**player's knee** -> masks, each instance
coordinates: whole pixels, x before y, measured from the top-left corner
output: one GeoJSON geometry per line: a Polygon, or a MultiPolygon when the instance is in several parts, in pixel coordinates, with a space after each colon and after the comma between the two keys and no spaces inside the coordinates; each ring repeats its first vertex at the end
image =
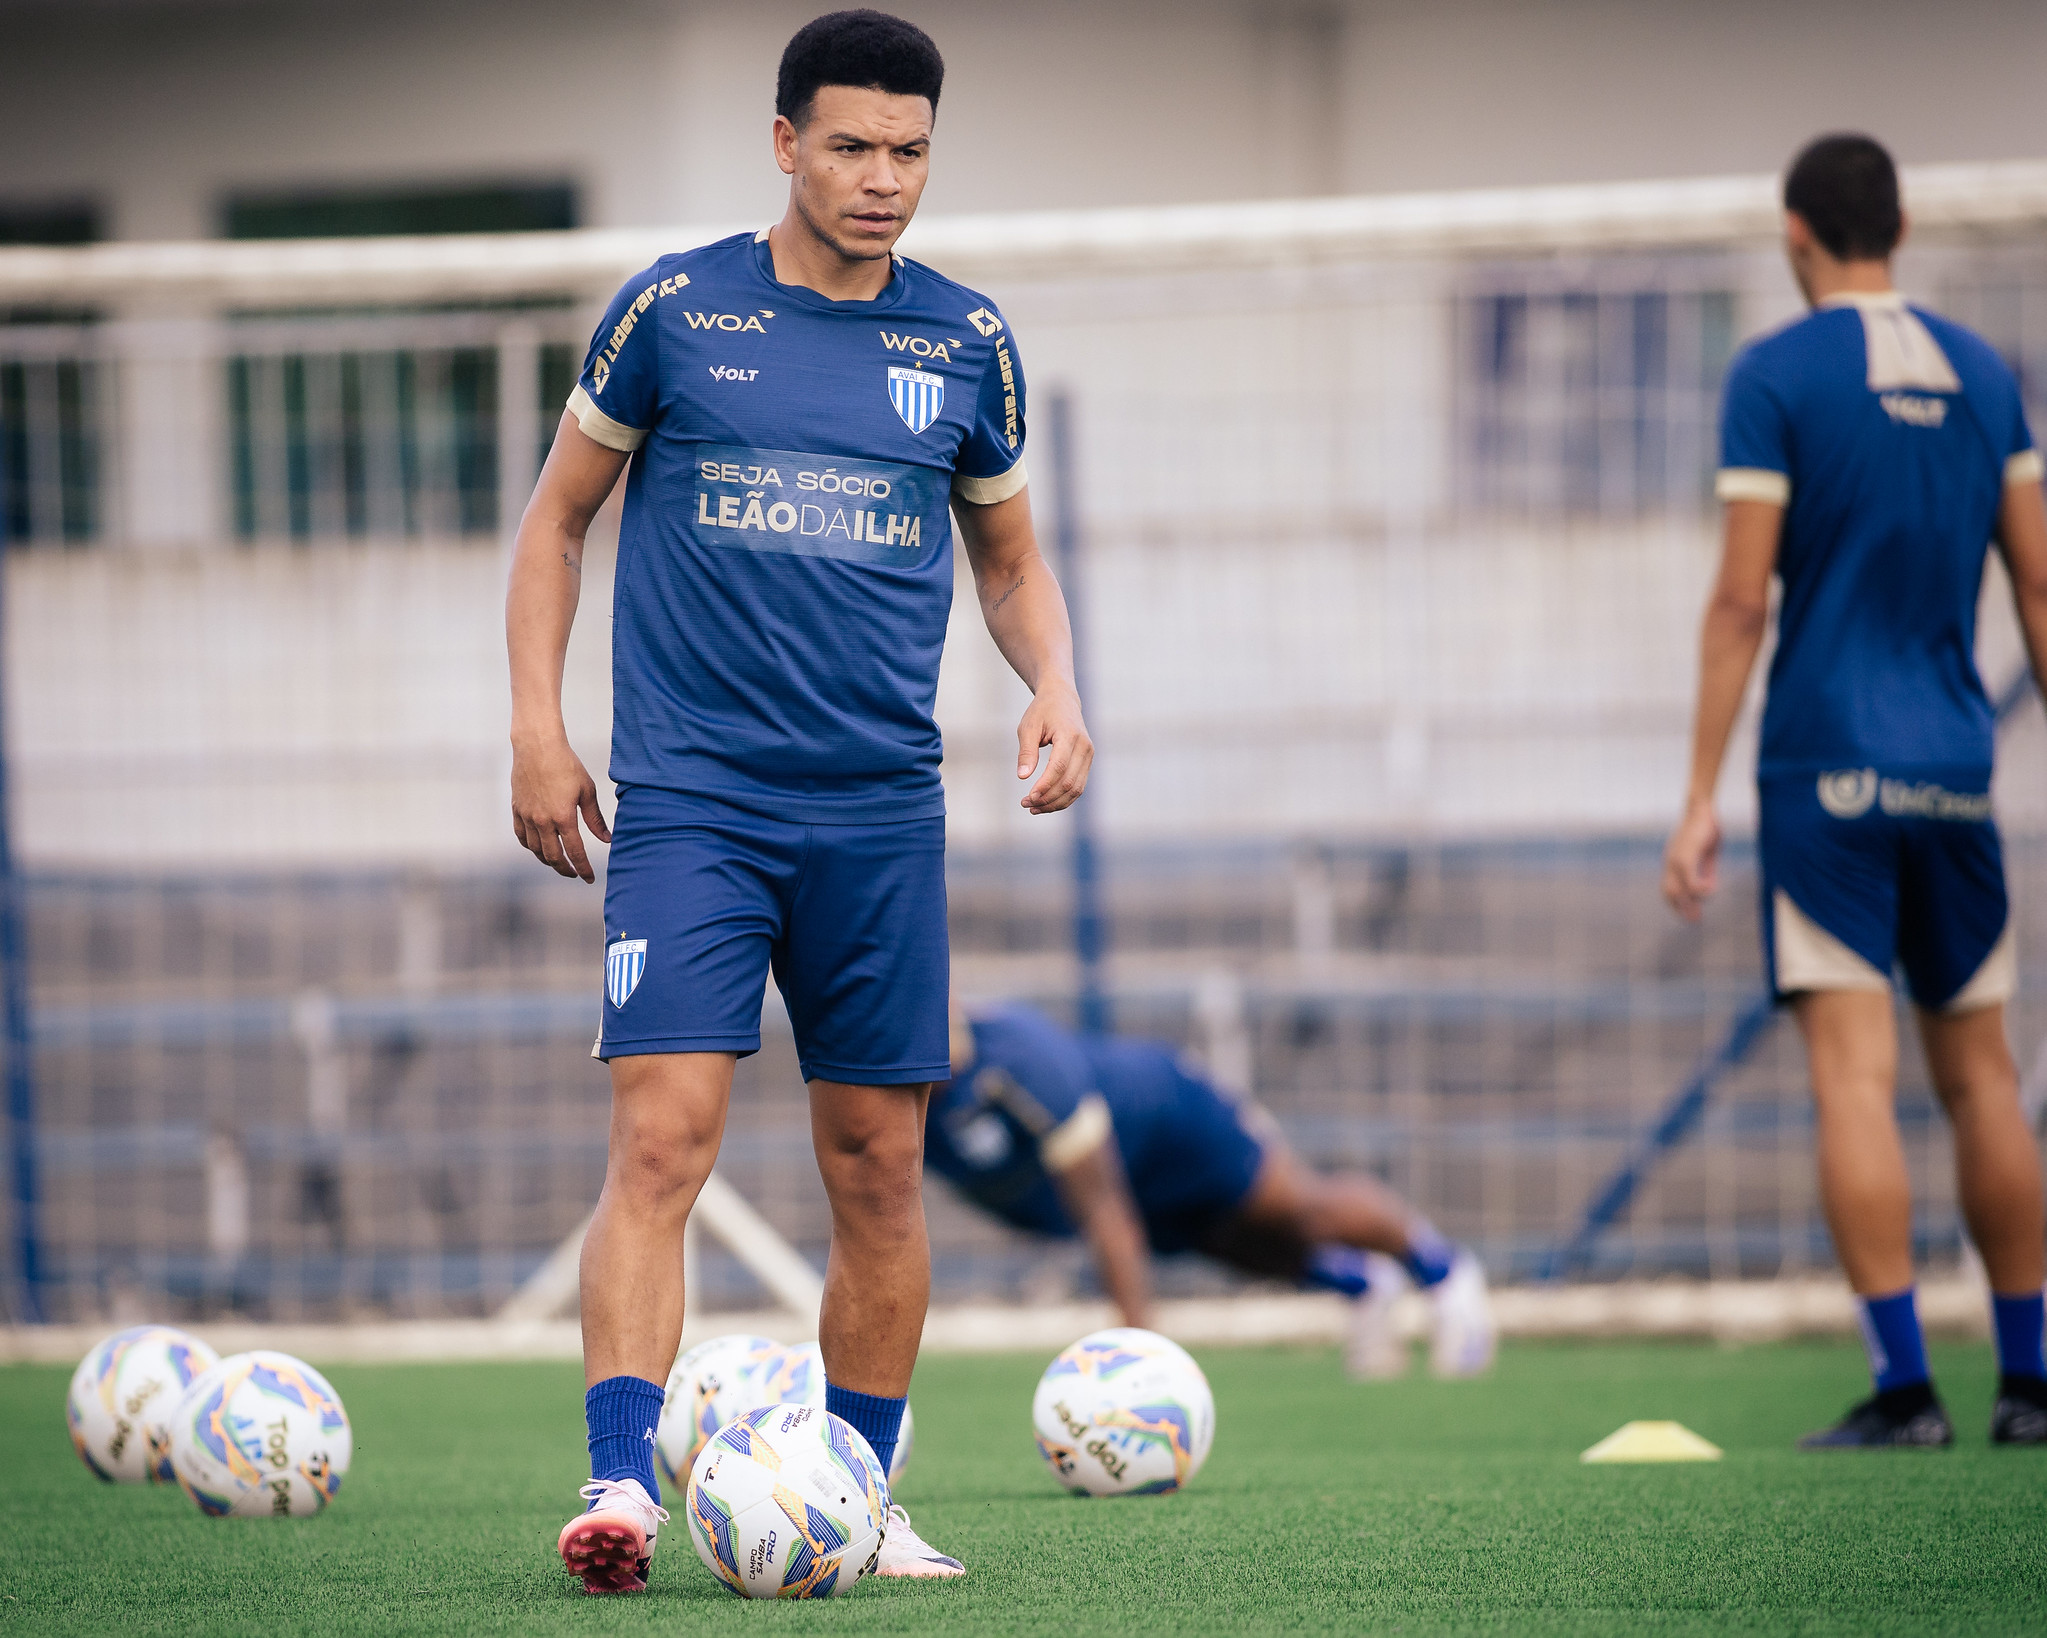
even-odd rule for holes
{"type": "Polygon", "coordinates": [[[686,1205],[701,1187],[715,1160],[716,1138],[677,1113],[662,1117],[634,1119],[614,1133],[611,1149],[611,1178],[613,1186],[646,1205],[686,1205]]]}
{"type": "Polygon", "coordinates": [[[874,1133],[862,1137],[842,1138],[828,1148],[820,1146],[820,1167],[835,1214],[851,1221],[885,1226],[907,1222],[922,1213],[921,1144],[892,1133],[874,1133]]]}

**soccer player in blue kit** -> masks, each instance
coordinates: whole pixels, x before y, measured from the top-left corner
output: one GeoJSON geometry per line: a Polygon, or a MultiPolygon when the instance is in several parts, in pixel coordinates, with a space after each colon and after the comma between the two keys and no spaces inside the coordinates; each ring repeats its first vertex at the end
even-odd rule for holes
{"type": "Polygon", "coordinates": [[[926,1127],[926,1163],[979,1208],[1020,1230],[1052,1239],[1083,1238],[1126,1325],[1149,1326],[1152,1295],[1148,1256],[1196,1252],[1244,1272],[1343,1294],[1353,1302],[1345,1362],[1356,1377],[1396,1377],[1408,1369],[1409,1355],[1390,1327],[1391,1300],[1411,1282],[1428,1297],[1433,1313],[1431,1367],[1441,1377],[1475,1376],[1493,1363],[1496,1332],[1483,1271],[1474,1254],[1443,1239],[1425,1219],[1369,1177],[1321,1175],[1301,1162],[1264,1111],[1226,1095],[1161,1042],[1076,1036],[1035,1010],[1014,1006],[971,1011],[956,1004],[952,1015],[951,1082],[934,1091],[926,1127]]]}
{"type": "Polygon", "coordinates": [[[1719,495],[1725,503],[1723,558],[1705,618],[1691,776],[1685,811],[1665,853],[1664,896],[1692,920],[1717,883],[1715,782],[1766,625],[1772,571],[1783,587],[1758,762],[1762,935],[1773,991],[1796,1011],[1816,1101],[1821,1198],[1839,1255],[1858,1298],[1875,1393],[1804,1447],[1950,1445],[1953,1431],[1931,1381],[1915,1307],[1909,1181],[1894,1109],[1898,1046],[1890,982],[1902,969],[1935,1088],[1953,1127],[1962,1211],[1990,1278],[2000,1375],[1990,1437],[1999,1444],[2047,1444],[2042,1291],[2047,1255],[2039,1150],[2023,1113],[2003,1015],[2018,972],[1990,791],[1995,721],[1975,660],[1976,615],[1989,542],[2002,550],[2035,677],[2047,673],[2047,518],[2041,466],[2010,370],[1974,333],[1907,302],[1892,286],[1889,261],[1905,227],[1891,158],[1867,136],[1821,137],[1793,162],[1784,186],[1788,259],[1813,312],[1744,351],[1726,382],[1719,495]]]}
{"type": "MultiPolygon", "coordinates": [[[[628,282],[602,319],[518,537],[507,612],[513,691],[512,815],[519,841],[560,873],[593,880],[577,818],[607,840],[605,997],[596,1054],[612,1071],[609,1163],[580,1263],[591,1481],[558,1546],[590,1593],[643,1591],[662,1520],[652,1443],[683,1320],[683,1225],[719,1148],[736,1057],[754,1052],[770,966],[795,1030],[833,1232],[819,1332],[831,1410],[864,1433],[887,1471],[929,1300],[929,1253],[920,1186],[928,1087],[949,1076],[943,800],[933,705],[953,586],[949,510],[957,519],[989,632],[1035,696],[1019,725],[1018,770],[1028,811],[1057,812],[1082,794],[1092,754],[1075,687],[1066,606],[1035,545],[1023,458],[1025,381],[1005,319],[991,301],[893,253],[925,185],[944,64],[929,37],[893,16],[861,10],[820,17],[793,36],[779,66],[772,145],[791,192],[776,225],[663,259],[628,282]],[[615,828],[607,831],[591,778],[567,741],[558,697],[587,527],[629,459],[613,611],[615,828]]],[[[924,1543],[895,1508],[876,1567],[882,1576],[957,1576],[964,1567],[924,1543]]]]}

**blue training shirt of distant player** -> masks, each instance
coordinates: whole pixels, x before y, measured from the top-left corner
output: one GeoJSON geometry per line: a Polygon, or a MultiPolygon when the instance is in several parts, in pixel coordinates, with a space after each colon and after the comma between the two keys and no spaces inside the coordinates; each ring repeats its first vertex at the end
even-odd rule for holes
{"type": "Polygon", "coordinates": [[[1182,1066],[1172,1048],[1147,1040],[1073,1035],[1033,1009],[1009,1006],[973,1018],[974,1060],[932,1093],[926,1124],[926,1164],[982,1207],[1025,1231],[1064,1239],[1076,1233],[1052,1176],[1112,1138],[1152,1247],[1163,1254],[1193,1249],[1235,1209],[1254,1182],[1264,1149],[1233,1102],[1182,1066]]]}
{"type": "Polygon", "coordinates": [[[713,796],[787,821],[861,823],[942,815],[935,691],[952,594],[951,498],[993,505],[1023,488],[1024,380],[1012,338],[992,302],[912,261],[895,258],[888,287],[873,301],[841,301],[777,281],[765,231],[662,258],[618,292],[599,326],[568,408],[590,438],[634,456],[627,482],[614,596],[612,780],[713,796]]]}
{"type": "Polygon", "coordinates": [[[1773,502],[1785,507],[1778,557],[1783,592],[1757,771],[1762,778],[1849,769],[1953,779],[1961,789],[1979,788],[1992,763],[1993,714],[1974,660],[1976,616],[1985,555],[2007,482],[2039,481],[2041,470],[2013,375],[1991,348],[1967,329],[1888,294],[1839,296],[1747,349],[1732,368],[1725,393],[1719,497],[1773,502]]]}

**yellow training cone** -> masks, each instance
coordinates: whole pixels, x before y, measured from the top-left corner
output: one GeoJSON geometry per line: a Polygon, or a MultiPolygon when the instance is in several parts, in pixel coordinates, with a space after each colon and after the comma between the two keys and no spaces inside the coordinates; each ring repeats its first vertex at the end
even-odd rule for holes
{"type": "Polygon", "coordinates": [[[1581,1461],[1588,1463],[1631,1463],[1720,1460],[1723,1454],[1722,1450],[1676,1421],[1631,1421],[1581,1454],[1581,1461]]]}

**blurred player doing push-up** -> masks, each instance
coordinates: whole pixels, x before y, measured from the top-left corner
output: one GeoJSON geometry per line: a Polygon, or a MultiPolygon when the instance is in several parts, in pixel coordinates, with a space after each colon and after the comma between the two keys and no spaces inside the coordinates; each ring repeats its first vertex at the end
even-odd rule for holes
{"type": "Polygon", "coordinates": [[[1726,504],[1722,566],[1705,621],[1689,799],[1665,857],[1664,894],[1693,920],[1717,882],[1716,778],[1765,628],[1772,571],[1783,588],[1757,768],[1763,945],[1775,994],[1795,1007],[1816,1099],[1821,1201],[1860,1309],[1876,1392],[1806,1447],[1949,1445],[1953,1431],[1933,1388],[1915,1308],[1910,1184],[1894,1108],[1898,1048],[1891,984],[1902,969],[1936,1091],[1952,1123],[1962,1210],[1991,1282],[2001,1378],[1990,1434],[2000,1444],[2047,1444],[2047,1365],[2043,1365],[2043,1213],[2039,1152],[2022,1110],[2003,1014],[2018,972],[1991,792],[1994,715],[1975,662],[1976,617],[1989,541],[2003,550],[2035,676],[2047,675],[2047,521],[2041,468],[2011,372],[1980,337],[1907,301],[1891,287],[1890,259],[1905,230],[1895,171],[1885,150],[1864,136],[1816,140],[1794,162],[1784,187],[1788,257],[1813,313],[1749,347],[1726,383],[1719,494],[1726,504]]]}
{"type": "Polygon", "coordinates": [[[1195,1251],[1239,1270],[1342,1293],[1355,1301],[1346,1362],[1359,1377],[1399,1375],[1409,1361],[1390,1324],[1391,1299],[1412,1282],[1426,1293],[1433,1307],[1432,1367],[1445,1377],[1477,1374],[1493,1361],[1495,1334],[1483,1271],[1473,1254],[1446,1241],[1405,1203],[1366,1177],[1318,1175],[1290,1150],[1264,1112],[1233,1100],[1187,1069],[1169,1047],[1149,1041],[1075,1036],[1036,1011],[1015,1007],[969,1013],[955,1004],[952,1015],[952,1081],[934,1092],[925,1134],[927,1164],[979,1207],[1015,1227],[1040,1236],[1086,1239],[1108,1293],[1129,1325],[1149,1326],[1152,1297],[1149,1257],[1195,1251]]]}
{"type": "MultiPolygon", "coordinates": [[[[577,815],[606,837],[593,783],[565,735],[559,695],[586,528],[629,460],[613,610],[615,824],[607,876],[605,994],[597,1048],[613,1078],[607,1173],[580,1262],[591,1504],[561,1531],[561,1558],[591,1592],[643,1591],[661,1521],[652,1442],[683,1323],[683,1227],[717,1155],[737,1057],[755,1052],[770,965],[794,1027],[833,1232],[819,1325],[829,1410],[863,1433],[888,1471],[930,1294],[920,1176],[925,1097],[948,1073],[944,807],[934,695],[952,600],[954,514],[990,633],[1035,696],[1017,730],[1024,807],[1057,812],[1081,794],[1092,755],[1075,690],[1066,607],[1035,546],[1023,459],[1024,379],[1004,318],[987,299],[892,253],[922,196],[944,67],[932,40],[897,18],[862,10],[823,16],[794,35],[779,66],[772,150],[791,187],[777,224],[660,260],[625,285],[600,324],[519,535],[507,616],[513,678],[513,819],[521,842],[561,873],[591,879],[577,815]]],[[[962,1564],[925,1544],[897,1507],[878,1555],[881,1576],[957,1576],[962,1564]]]]}

